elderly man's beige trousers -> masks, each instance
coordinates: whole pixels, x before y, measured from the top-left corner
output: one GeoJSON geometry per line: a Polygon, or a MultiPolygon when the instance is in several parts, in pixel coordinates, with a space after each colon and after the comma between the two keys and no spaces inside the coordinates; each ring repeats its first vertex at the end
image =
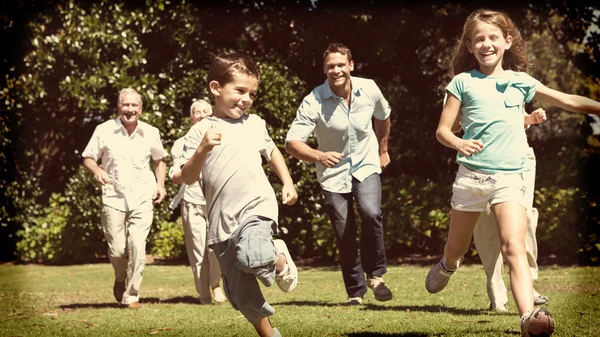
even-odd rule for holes
{"type": "Polygon", "coordinates": [[[190,265],[191,266],[196,290],[198,292],[201,303],[211,303],[211,298],[210,288],[214,288],[219,287],[221,272],[219,264],[214,252],[206,246],[207,235],[206,206],[187,202],[183,199],[181,207],[181,212],[184,231],[186,249],[190,265]]]}
{"type": "MultiPolygon", "coordinates": [[[[481,213],[474,230],[474,243],[483,265],[487,278],[487,291],[492,309],[508,304],[507,290],[503,278],[503,258],[501,252],[500,243],[495,215],[490,211],[490,205],[488,205],[485,212],[481,213]]],[[[525,247],[533,281],[538,279],[538,266],[537,261],[538,253],[536,236],[539,214],[536,208],[533,208],[533,200],[534,196],[536,163],[535,156],[532,149],[530,148],[527,155],[527,166],[531,169],[524,174],[526,189],[525,193],[528,198],[528,204],[532,206],[527,210],[527,221],[528,219],[525,247]]]]}
{"type": "Polygon", "coordinates": [[[140,286],[142,281],[146,255],[146,241],[153,219],[153,208],[151,199],[132,210],[128,211],[121,211],[111,207],[104,205],[102,213],[102,225],[105,238],[108,244],[108,255],[114,270],[116,282],[125,282],[126,286],[121,303],[127,305],[135,302],[139,302],[140,290],[140,286]]]}

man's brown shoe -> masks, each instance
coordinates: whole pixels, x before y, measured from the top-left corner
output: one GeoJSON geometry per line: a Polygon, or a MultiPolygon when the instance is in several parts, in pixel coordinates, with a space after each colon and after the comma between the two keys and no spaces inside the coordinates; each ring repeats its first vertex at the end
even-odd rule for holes
{"type": "Polygon", "coordinates": [[[130,303],[127,307],[129,309],[138,309],[142,308],[142,305],[138,302],[134,302],[130,303]]]}
{"type": "Polygon", "coordinates": [[[115,298],[117,302],[121,302],[125,291],[125,282],[119,282],[115,281],[114,284],[113,289],[113,293],[115,298]]]}

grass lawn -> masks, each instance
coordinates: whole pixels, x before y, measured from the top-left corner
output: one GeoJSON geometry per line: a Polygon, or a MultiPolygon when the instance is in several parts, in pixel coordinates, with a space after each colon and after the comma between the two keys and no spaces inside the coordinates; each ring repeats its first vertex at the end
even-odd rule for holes
{"type": "MultiPolygon", "coordinates": [[[[227,304],[202,306],[198,304],[189,266],[147,265],[142,286],[142,310],[121,309],[115,302],[112,293],[113,272],[110,264],[99,264],[72,266],[45,266],[0,264],[0,336],[256,336],[254,330],[241,314],[227,304]]],[[[510,314],[488,314],[484,271],[480,265],[465,265],[453,277],[448,287],[439,294],[431,295],[424,289],[424,280],[429,267],[413,266],[391,266],[385,278],[395,297],[389,302],[377,302],[369,291],[362,306],[348,307],[342,305],[346,298],[340,270],[328,268],[301,268],[298,288],[291,294],[281,293],[277,287],[263,288],[266,298],[277,310],[271,321],[286,336],[519,336],[519,318],[512,300],[509,304],[510,314]]],[[[557,322],[555,336],[600,336],[600,267],[542,267],[535,287],[550,298],[546,306],[553,314],[557,322]]]]}

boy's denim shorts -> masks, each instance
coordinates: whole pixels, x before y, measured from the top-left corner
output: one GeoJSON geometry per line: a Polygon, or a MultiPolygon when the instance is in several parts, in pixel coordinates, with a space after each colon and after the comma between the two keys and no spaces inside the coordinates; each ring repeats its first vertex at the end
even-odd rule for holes
{"type": "Polygon", "coordinates": [[[491,174],[473,171],[460,164],[453,187],[453,193],[451,203],[452,208],[459,211],[476,212],[484,212],[488,202],[492,205],[504,202],[514,202],[519,204],[528,209],[532,205],[528,205],[527,190],[527,184],[523,173],[509,174],[491,174]]]}
{"type": "Polygon", "coordinates": [[[276,222],[266,217],[252,216],[243,222],[226,241],[214,244],[210,247],[214,250],[220,265],[223,281],[223,287],[230,302],[234,309],[239,310],[250,323],[255,324],[265,317],[272,315],[275,311],[273,307],[267,303],[264,298],[257,280],[261,281],[265,286],[271,286],[275,279],[275,265],[279,255],[272,238],[272,234],[276,229],[276,222]]]}

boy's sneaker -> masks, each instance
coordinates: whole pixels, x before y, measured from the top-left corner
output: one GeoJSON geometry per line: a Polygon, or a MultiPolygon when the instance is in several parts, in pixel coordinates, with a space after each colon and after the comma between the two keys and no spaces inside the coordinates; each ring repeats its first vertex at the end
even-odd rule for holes
{"type": "Polygon", "coordinates": [[[392,293],[390,289],[385,285],[383,278],[378,276],[369,277],[367,281],[368,287],[372,289],[374,293],[375,297],[378,301],[387,301],[392,299],[392,293]]]}
{"type": "Polygon", "coordinates": [[[347,301],[346,300],[345,305],[352,306],[361,305],[363,302],[363,298],[361,297],[349,297],[347,301]]]}
{"type": "Polygon", "coordinates": [[[524,337],[533,337],[542,336],[547,337],[552,335],[555,329],[555,321],[549,311],[544,308],[537,308],[532,312],[528,312],[521,316],[520,326],[521,328],[521,335],[524,337]]]}
{"type": "Polygon", "coordinates": [[[277,240],[273,240],[275,245],[279,253],[284,255],[286,259],[286,264],[281,272],[276,274],[276,282],[280,289],[285,292],[292,292],[296,288],[298,280],[298,272],[296,266],[293,261],[290,254],[284,241],[279,239],[275,239],[277,240]]]}
{"type": "Polygon", "coordinates": [[[450,271],[446,270],[443,265],[444,261],[443,257],[435,266],[431,268],[427,275],[425,285],[428,292],[432,293],[437,293],[444,289],[448,283],[449,279],[453,274],[457,270],[450,271]]]}

